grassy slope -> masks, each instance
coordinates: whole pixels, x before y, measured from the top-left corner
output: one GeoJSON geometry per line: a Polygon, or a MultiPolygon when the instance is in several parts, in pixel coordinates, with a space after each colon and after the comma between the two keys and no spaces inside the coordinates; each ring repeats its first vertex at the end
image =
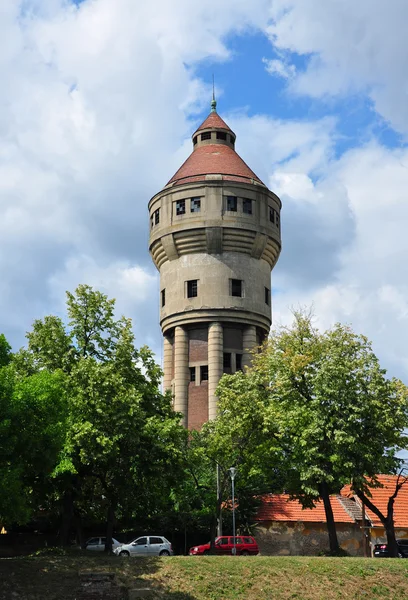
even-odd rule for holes
{"type": "Polygon", "coordinates": [[[16,558],[0,560],[0,600],[9,600],[15,597],[21,600],[72,600],[78,587],[78,572],[114,571],[121,582],[131,587],[154,587],[164,593],[161,597],[173,600],[278,600],[299,599],[303,600],[362,599],[408,599],[408,560],[336,558],[279,557],[183,557],[140,559],[122,559],[114,557],[76,555],[76,556],[16,558]]]}

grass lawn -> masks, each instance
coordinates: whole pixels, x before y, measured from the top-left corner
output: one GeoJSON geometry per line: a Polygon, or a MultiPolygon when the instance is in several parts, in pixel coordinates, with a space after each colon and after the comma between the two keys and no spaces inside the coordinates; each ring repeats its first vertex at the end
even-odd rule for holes
{"type": "Polygon", "coordinates": [[[0,560],[0,600],[75,600],[79,587],[79,576],[85,572],[114,572],[117,580],[129,587],[151,587],[162,593],[158,597],[174,600],[282,600],[297,599],[301,600],[362,599],[394,599],[402,600],[408,598],[408,559],[384,559],[281,557],[211,557],[132,558],[126,559],[85,554],[72,554],[64,556],[52,556],[22,557],[0,560]]]}

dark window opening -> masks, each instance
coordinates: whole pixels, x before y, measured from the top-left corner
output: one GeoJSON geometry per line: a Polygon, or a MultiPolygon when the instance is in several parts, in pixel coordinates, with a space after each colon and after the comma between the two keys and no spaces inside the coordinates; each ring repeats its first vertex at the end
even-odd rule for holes
{"type": "Polygon", "coordinates": [[[159,224],[160,218],[160,209],[156,209],[158,210],[155,210],[154,215],[154,220],[156,225],[159,224]]]}
{"type": "Polygon", "coordinates": [[[161,290],[161,306],[164,307],[165,305],[165,289],[161,290]]]}
{"type": "Polygon", "coordinates": [[[243,199],[243,213],[247,214],[252,215],[252,200],[248,199],[243,199]]]}
{"type": "Polygon", "coordinates": [[[227,136],[226,133],[222,132],[217,132],[216,137],[218,139],[223,140],[227,140],[227,136]]]}
{"type": "Polygon", "coordinates": [[[193,214],[194,213],[200,212],[201,206],[201,198],[197,197],[191,199],[190,210],[193,214]]]}
{"type": "Polygon", "coordinates": [[[237,297],[242,297],[242,280],[235,279],[231,279],[231,295],[237,297]]]}
{"type": "Polygon", "coordinates": [[[280,215],[275,210],[275,223],[279,229],[280,226],[280,215]]]}
{"type": "Polygon", "coordinates": [[[226,368],[231,368],[231,353],[224,353],[223,356],[223,367],[226,368]]]}
{"type": "Polygon", "coordinates": [[[154,218],[152,214],[150,221],[151,221],[151,228],[153,228],[154,222],[154,218]]]}
{"type": "Polygon", "coordinates": [[[227,211],[237,211],[237,197],[233,196],[227,196],[227,211]]]}
{"type": "Polygon", "coordinates": [[[193,139],[193,144],[196,145],[198,140],[198,136],[195,136],[193,139]]]}
{"type": "Polygon", "coordinates": [[[273,208],[269,207],[269,220],[273,223],[275,222],[274,215],[275,212],[273,208]]]}
{"type": "Polygon", "coordinates": [[[268,305],[270,305],[270,289],[269,289],[265,287],[265,303],[268,305]]]}
{"type": "Polygon", "coordinates": [[[233,146],[235,140],[233,136],[231,134],[230,136],[230,142],[233,146]]]}
{"type": "Polygon", "coordinates": [[[190,374],[190,382],[195,382],[196,380],[196,369],[195,367],[191,367],[189,368],[190,374]]]}
{"type": "Polygon", "coordinates": [[[198,293],[198,280],[189,280],[191,281],[187,281],[187,296],[188,298],[197,297],[198,293]]]}
{"type": "Polygon", "coordinates": [[[236,354],[236,371],[238,371],[242,370],[242,354],[236,354]]]}
{"type": "Polygon", "coordinates": [[[200,367],[200,380],[203,381],[207,381],[208,379],[208,365],[205,365],[200,367]]]}
{"type": "Polygon", "coordinates": [[[185,209],[185,200],[178,200],[180,201],[176,201],[176,216],[185,214],[186,210],[185,209]]]}
{"type": "Polygon", "coordinates": [[[201,134],[201,141],[211,139],[211,132],[206,132],[201,134]]]}

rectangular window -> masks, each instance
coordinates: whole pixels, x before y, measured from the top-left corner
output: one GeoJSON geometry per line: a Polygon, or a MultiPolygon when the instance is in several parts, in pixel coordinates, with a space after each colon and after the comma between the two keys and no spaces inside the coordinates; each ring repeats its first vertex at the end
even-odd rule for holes
{"type": "Polygon", "coordinates": [[[156,225],[159,224],[160,218],[160,209],[156,209],[158,210],[155,210],[154,215],[154,220],[156,225]]]}
{"type": "Polygon", "coordinates": [[[161,306],[164,307],[165,305],[165,289],[161,290],[161,306]]]}
{"type": "Polygon", "coordinates": [[[273,223],[275,222],[274,215],[275,212],[273,208],[269,206],[269,220],[273,223]]]}
{"type": "Polygon", "coordinates": [[[193,144],[196,145],[198,140],[198,136],[195,136],[193,139],[193,144]]]}
{"type": "Polygon", "coordinates": [[[211,132],[206,132],[201,134],[201,141],[211,139],[211,132]]]}
{"type": "Polygon", "coordinates": [[[195,213],[196,213],[200,212],[201,206],[201,198],[197,197],[195,197],[191,199],[190,208],[190,212],[195,213]]]}
{"type": "Polygon", "coordinates": [[[270,303],[270,288],[269,290],[266,286],[264,289],[265,293],[265,302],[269,307],[270,303]]]}
{"type": "Polygon", "coordinates": [[[175,206],[176,204],[176,214],[177,216],[185,214],[186,211],[185,206],[185,200],[178,200],[180,201],[176,201],[175,206]]]}
{"type": "Polygon", "coordinates": [[[252,200],[248,199],[243,199],[243,213],[245,214],[252,215],[252,200]]]}
{"type": "Polygon", "coordinates": [[[236,354],[236,371],[238,371],[242,370],[242,354],[236,354]]]}
{"type": "Polygon", "coordinates": [[[207,381],[208,379],[208,366],[206,365],[200,367],[200,380],[203,381],[207,381]]]}
{"type": "Polygon", "coordinates": [[[227,137],[226,133],[222,132],[217,132],[216,137],[216,138],[222,140],[226,140],[227,138],[227,137]]]}
{"type": "Polygon", "coordinates": [[[233,146],[234,142],[234,138],[231,134],[230,136],[230,142],[233,146]]]}
{"type": "Polygon", "coordinates": [[[231,279],[231,296],[240,297],[242,297],[242,280],[235,279],[231,279]]]}
{"type": "Polygon", "coordinates": [[[187,296],[188,298],[197,297],[198,293],[198,280],[189,280],[191,281],[187,281],[187,296]]]}
{"type": "Polygon", "coordinates": [[[226,368],[231,368],[231,353],[224,353],[223,356],[223,367],[226,368]]]}
{"type": "Polygon", "coordinates": [[[150,220],[151,222],[151,228],[153,228],[154,222],[154,220],[153,213],[150,220]]]}
{"type": "Polygon", "coordinates": [[[237,197],[233,196],[227,196],[227,205],[226,210],[228,211],[232,211],[236,212],[237,210],[237,197]]]}
{"type": "Polygon", "coordinates": [[[189,368],[190,374],[190,382],[195,382],[196,380],[196,369],[195,367],[191,367],[189,368]]]}
{"type": "Polygon", "coordinates": [[[280,216],[276,210],[275,213],[275,223],[279,229],[280,226],[280,216]]]}

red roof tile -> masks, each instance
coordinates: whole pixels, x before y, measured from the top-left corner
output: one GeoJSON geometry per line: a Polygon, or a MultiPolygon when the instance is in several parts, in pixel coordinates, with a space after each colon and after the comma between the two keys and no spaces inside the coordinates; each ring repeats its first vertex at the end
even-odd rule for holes
{"type": "Polygon", "coordinates": [[[194,133],[204,129],[211,128],[219,128],[224,129],[232,133],[233,133],[230,128],[216,112],[211,112],[201,125],[198,128],[194,133]]]}
{"type": "MultiPolygon", "coordinates": [[[[258,510],[256,521],[281,521],[304,522],[326,522],[326,519],[323,502],[318,501],[313,509],[304,509],[298,500],[290,500],[289,495],[283,494],[278,494],[274,495],[266,495],[262,497],[262,503],[258,510]]],[[[340,523],[354,523],[354,521],[345,509],[340,500],[337,496],[331,496],[330,500],[334,516],[335,522],[340,523]]]]}
{"type": "MultiPolygon", "coordinates": [[[[389,498],[394,492],[397,479],[397,475],[378,475],[377,478],[384,487],[380,488],[371,488],[372,497],[370,499],[377,508],[386,516],[387,510],[387,505],[389,498]]],[[[408,481],[400,490],[394,504],[394,523],[395,527],[408,527],[408,481]]],[[[380,519],[373,513],[366,508],[366,514],[374,526],[382,526],[380,519]]],[[[342,495],[350,497],[353,493],[348,485],[341,490],[342,495]]]]}
{"type": "Polygon", "coordinates": [[[255,180],[262,185],[262,182],[234,150],[229,146],[221,144],[207,144],[196,148],[168,183],[174,183],[181,184],[202,179],[208,174],[220,174],[224,176],[223,179],[239,178],[237,179],[255,180]]]}

